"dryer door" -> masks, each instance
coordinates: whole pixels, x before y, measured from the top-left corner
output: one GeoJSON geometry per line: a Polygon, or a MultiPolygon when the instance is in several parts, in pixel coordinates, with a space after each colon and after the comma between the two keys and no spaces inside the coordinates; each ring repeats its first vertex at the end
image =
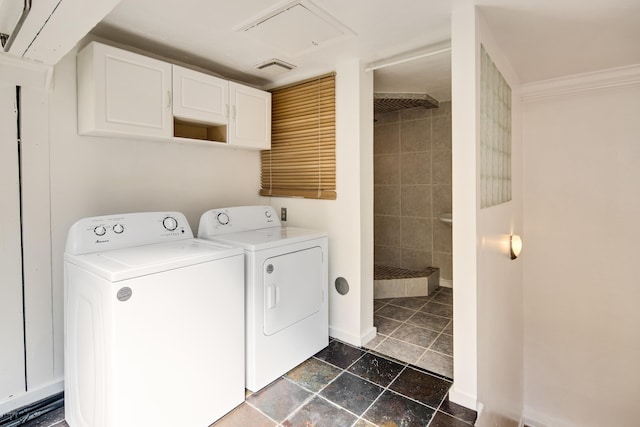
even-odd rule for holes
{"type": "Polygon", "coordinates": [[[319,246],[310,248],[273,257],[266,259],[263,265],[264,309],[264,334],[268,336],[274,334],[319,311],[324,297],[322,289],[323,269],[323,253],[319,246]]]}

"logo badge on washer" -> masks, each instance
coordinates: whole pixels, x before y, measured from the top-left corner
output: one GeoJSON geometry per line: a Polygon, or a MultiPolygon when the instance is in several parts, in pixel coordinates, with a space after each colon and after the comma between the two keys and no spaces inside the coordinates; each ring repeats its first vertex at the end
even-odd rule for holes
{"type": "Polygon", "coordinates": [[[271,274],[274,270],[274,266],[272,264],[268,264],[266,268],[266,272],[269,274],[271,274]]]}
{"type": "Polygon", "coordinates": [[[120,301],[127,301],[132,295],[132,289],[129,287],[123,287],[118,290],[117,295],[117,299],[120,301]]]}

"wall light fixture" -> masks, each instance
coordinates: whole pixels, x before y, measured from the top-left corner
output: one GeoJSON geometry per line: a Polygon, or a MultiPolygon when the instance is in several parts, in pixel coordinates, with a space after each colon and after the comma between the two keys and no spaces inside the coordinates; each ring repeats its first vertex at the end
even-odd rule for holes
{"type": "Polygon", "coordinates": [[[522,240],[520,236],[515,234],[510,236],[510,256],[512,260],[516,259],[520,254],[522,249],[522,240]]]}

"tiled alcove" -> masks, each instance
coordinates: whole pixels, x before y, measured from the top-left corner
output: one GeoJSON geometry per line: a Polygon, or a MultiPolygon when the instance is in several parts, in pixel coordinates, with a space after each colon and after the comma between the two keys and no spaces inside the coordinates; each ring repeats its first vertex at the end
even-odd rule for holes
{"type": "Polygon", "coordinates": [[[451,102],[443,102],[438,109],[426,109],[421,107],[376,115],[374,129],[374,193],[375,263],[418,270],[428,267],[439,267],[441,279],[452,280],[452,262],[451,225],[443,223],[438,219],[441,214],[451,212],[451,102]]]}

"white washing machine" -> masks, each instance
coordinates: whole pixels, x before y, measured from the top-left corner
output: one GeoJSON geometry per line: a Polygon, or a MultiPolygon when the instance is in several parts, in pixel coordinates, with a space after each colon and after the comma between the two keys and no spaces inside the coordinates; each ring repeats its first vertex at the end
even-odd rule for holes
{"type": "Polygon", "coordinates": [[[246,316],[246,388],[255,392],[287,372],[328,345],[328,238],[325,232],[282,226],[274,209],[269,206],[245,206],[210,210],[204,213],[200,220],[198,237],[239,247],[245,250],[246,316]]]}
{"type": "Polygon", "coordinates": [[[244,263],[242,250],[221,244],[195,239],[184,215],[176,211],[114,215],[81,219],[70,228],[65,251],[65,418],[70,427],[119,427],[164,426],[206,427],[244,401],[244,263]]]}

